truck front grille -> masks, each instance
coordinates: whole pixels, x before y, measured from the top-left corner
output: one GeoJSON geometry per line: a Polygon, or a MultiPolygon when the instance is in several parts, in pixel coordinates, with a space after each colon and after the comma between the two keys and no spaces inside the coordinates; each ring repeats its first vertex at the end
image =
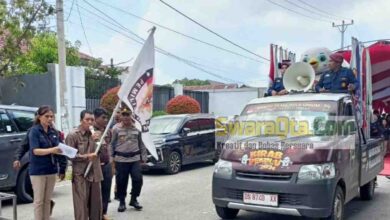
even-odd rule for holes
{"type": "Polygon", "coordinates": [[[237,171],[236,174],[237,177],[247,178],[254,179],[275,180],[290,180],[292,176],[292,173],[261,173],[245,172],[237,171]]]}

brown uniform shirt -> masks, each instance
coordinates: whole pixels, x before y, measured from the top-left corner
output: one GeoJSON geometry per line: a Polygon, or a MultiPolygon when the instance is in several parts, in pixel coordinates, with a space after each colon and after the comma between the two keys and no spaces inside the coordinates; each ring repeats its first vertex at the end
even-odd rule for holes
{"type": "MultiPolygon", "coordinates": [[[[79,127],[78,127],[67,135],[65,142],[68,145],[77,149],[79,154],[86,154],[95,152],[97,145],[92,138],[90,131],[84,131],[79,127]]],[[[72,163],[72,175],[83,176],[85,172],[89,162],[88,158],[81,158],[77,156],[73,159],[71,159],[72,163]]],[[[86,179],[87,181],[94,182],[99,182],[103,180],[103,177],[100,162],[100,158],[96,158],[93,162],[91,169],[86,179]]]]}
{"type": "Polygon", "coordinates": [[[141,139],[141,133],[134,127],[124,127],[121,123],[117,123],[114,127],[112,131],[112,139],[111,143],[115,162],[134,162],[142,160],[145,161],[147,160],[147,151],[141,139]],[[125,157],[117,155],[116,152],[127,153],[136,152],[140,150],[140,153],[132,157],[125,157]]]}
{"type": "MultiPolygon", "coordinates": [[[[110,162],[111,162],[110,155],[111,157],[111,144],[112,134],[111,130],[108,130],[106,135],[102,143],[101,144],[100,155],[99,153],[100,161],[101,163],[106,164],[110,162]]],[[[94,128],[102,134],[104,133],[105,128],[100,128],[95,125],[94,128]]]]}

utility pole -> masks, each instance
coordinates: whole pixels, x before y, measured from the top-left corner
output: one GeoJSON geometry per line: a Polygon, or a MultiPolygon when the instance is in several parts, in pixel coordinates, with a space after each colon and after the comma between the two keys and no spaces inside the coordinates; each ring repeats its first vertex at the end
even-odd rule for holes
{"type": "Polygon", "coordinates": [[[66,55],[65,40],[64,19],[63,0],[56,0],[57,26],[58,47],[59,69],[60,95],[61,127],[60,129],[64,131],[68,124],[67,121],[67,107],[68,101],[66,96],[65,96],[67,88],[66,77],[66,55]]]}
{"type": "Polygon", "coordinates": [[[341,48],[344,48],[344,34],[346,30],[349,25],[353,25],[354,23],[354,22],[352,19],[350,23],[346,23],[343,19],[342,21],[342,24],[336,25],[335,24],[333,21],[332,25],[333,27],[337,27],[338,29],[341,33],[341,48]]]}

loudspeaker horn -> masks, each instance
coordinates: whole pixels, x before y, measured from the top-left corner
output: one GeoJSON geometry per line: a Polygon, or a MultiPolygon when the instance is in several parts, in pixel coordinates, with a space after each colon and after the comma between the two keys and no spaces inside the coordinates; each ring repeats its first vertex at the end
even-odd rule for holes
{"type": "Polygon", "coordinates": [[[286,71],[283,76],[283,82],[285,89],[289,92],[293,91],[300,92],[305,92],[311,89],[314,83],[315,79],[315,72],[311,65],[307,63],[303,62],[298,62],[293,64],[286,70],[286,71]]]}

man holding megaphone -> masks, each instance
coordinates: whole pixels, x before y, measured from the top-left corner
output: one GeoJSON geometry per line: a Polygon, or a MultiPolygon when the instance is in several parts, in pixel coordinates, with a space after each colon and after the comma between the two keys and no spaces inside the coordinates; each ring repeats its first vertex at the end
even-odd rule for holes
{"type": "Polygon", "coordinates": [[[269,95],[267,96],[284,95],[288,93],[288,92],[285,88],[283,82],[283,76],[287,69],[290,65],[290,60],[283,60],[281,64],[280,62],[278,66],[281,74],[281,76],[280,77],[276,77],[272,85],[268,90],[267,94],[269,95]]]}
{"type": "Polygon", "coordinates": [[[357,86],[357,81],[353,72],[349,69],[341,66],[344,60],[342,54],[338,53],[334,53],[330,55],[330,59],[328,64],[329,68],[329,71],[324,72],[321,77],[315,88],[317,92],[321,92],[344,93],[348,93],[348,91],[354,91],[357,86]]]}

